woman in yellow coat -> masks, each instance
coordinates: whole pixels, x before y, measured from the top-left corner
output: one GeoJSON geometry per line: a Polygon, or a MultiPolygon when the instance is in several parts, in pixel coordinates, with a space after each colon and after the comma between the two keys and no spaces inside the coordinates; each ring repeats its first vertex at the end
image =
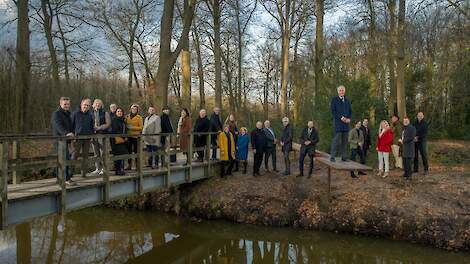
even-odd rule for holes
{"type": "Polygon", "coordinates": [[[221,177],[232,174],[232,169],[234,164],[235,156],[235,143],[233,134],[230,131],[229,125],[225,125],[223,131],[219,133],[218,138],[218,142],[220,150],[220,160],[222,161],[221,168],[221,177]],[[228,168],[225,170],[226,166],[228,168]]]}

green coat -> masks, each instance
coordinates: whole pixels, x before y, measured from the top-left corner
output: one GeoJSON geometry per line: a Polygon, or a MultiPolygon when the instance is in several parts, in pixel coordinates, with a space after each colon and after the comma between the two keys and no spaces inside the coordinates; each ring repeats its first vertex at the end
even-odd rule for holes
{"type": "Polygon", "coordinates": [[[392,123],[392,124],[391,128],[394,136],[393,139],[393,145],[397,145],[399,144],[398,141],[401,137],[402,133],[402,123],[401,125],[400,121],[395,122],[397,123],[392,123]]]}
{"type": "Polygon", "coordinates": [[[356,149],[359,145],[359,143],[364,144],[364,138],[363,131],[360,129],[352,128],[349,132],[348,140],[350,144],[350,148],[352,149],[356,149]],[[358,133],[357,133],[359,130],[359,136],[358,133]]]}

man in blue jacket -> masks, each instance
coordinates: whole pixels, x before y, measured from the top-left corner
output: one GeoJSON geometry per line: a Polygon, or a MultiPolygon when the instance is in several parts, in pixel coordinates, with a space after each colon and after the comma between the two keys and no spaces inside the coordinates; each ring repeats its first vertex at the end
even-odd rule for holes
{"type": "Polygon", "coordinates": [[[348,153],[347,154],[348,140],[349,124],[351,120],[352,112],[350,101],[345,97],[346,88],[342,85],[337,88],[338,96],[334,97],[331,102],[330,108],[333,116],[333,122],[334,134],[330,152],[331,158],[330,157],[331,162],[335,162],[336,152],[338,141],[341,141],[340,145],[341,147],[341,155],[342,161],[346,161],[348,153]]]}
{"type": "MultiPolygon", "coordinates": [[[[95,131],[94,130],[94,125],[93,116],[89,110],[91,106],[91,99],[86,98],[81,101],[80,107],[72,113],[72,124],[75,136],[93,135],[95,131]]],[[[74,142],[73,146],[72,159],[77,160],[81,152],[82,158],[82,168],[87,169],[87,164],[89,152],[90,144],[90,139],[79,139],[74,142]]],[[[82,177],[86,177],[86,171],[82,170],[82,177]]]]}

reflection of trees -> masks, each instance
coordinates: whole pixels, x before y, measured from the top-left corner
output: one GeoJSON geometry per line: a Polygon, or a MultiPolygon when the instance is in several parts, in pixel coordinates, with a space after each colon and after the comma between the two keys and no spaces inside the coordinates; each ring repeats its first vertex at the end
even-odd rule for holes
{"type": "Polygon", "coordinates": [[[387,242],[383,240],[373,240],[362,238],[292,230],[276,230],[250,226],[228,224],[216,222],[189,223],[177,218],[153,215],[149,213],[110,211],[101,208],[93,210],[87,210],[69,214],[64,217],[54,216],[38,219],[28,224],[18,225],[0,233],[0,241],[13,246],[16,238],[16,251],[18,263],[120,263],[128,261],[130,263],[152,263],[163,259],[171,263],[245,263],[247,259],[253,263],[352,263],[373,262],[377,263],[402,262],[424,263],[429,260],[446,262],[469,263],[468,258],[452,256],[456,259],[448,259],[449,255],[441,255],[440,259],[427,253],[427,249],[415,248],[409,244],[387,242]],[[165,234],[175,234],[173,240],[165,241],[165,234]]]}

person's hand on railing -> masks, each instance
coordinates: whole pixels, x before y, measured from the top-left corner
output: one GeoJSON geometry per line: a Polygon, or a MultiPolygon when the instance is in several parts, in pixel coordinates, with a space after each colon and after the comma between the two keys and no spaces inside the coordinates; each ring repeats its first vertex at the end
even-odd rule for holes
{"type": "Polygon", "coordinates": [[[69,137],[73,137],[74,135],[74,133],[67,133],[66,136],[69,137]]]}

